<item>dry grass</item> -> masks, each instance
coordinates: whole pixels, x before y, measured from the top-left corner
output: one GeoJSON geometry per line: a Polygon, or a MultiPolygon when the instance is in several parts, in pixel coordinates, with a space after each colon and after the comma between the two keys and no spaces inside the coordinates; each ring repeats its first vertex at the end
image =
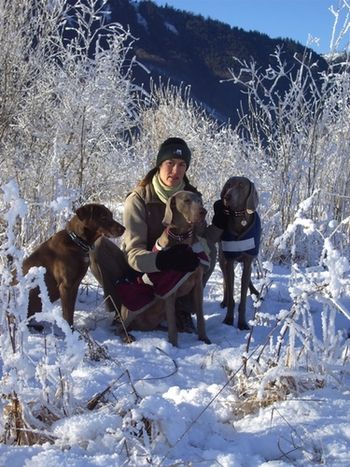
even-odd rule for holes
{"type": "MultiPolygon", "coordinates": [[[[30,445],[41,444],[53,441],[53,437],[44,430],[33,428],[26,420],[24,407],[22,403],[18,398],[16,394],[6,397],[7,404],[3,407],[4,432],[0,441],[5,444],[12,445],[30,445]]],[[[58,419],[51,413],[49,413],[47,409],[43,409],[36,419],[39,426],[51,424],[58,419]]]]}
{"type": "Polygon", "coordinates": [[[302,376],[298,377],[287,375],[282,375],[272,381],[268,381],[261,392],[261,378],[255,377],[246,377],[244,374],[237,378],[232,387],[236,400],[232,404],[232,411],[236,419],[240,419],[248,415],[254,414],[262,408],[270,407],[277,402],[285,400],[291,395],[297,396],[304,392],[309,390],[322,388],[325,384],[325,380],[314,377],[310,373],[310,377],[302,376]]]}

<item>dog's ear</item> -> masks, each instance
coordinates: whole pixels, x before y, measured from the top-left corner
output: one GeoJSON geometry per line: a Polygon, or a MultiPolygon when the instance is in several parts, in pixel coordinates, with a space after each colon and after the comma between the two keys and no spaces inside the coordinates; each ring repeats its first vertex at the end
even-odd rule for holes
{"type": "Polygon", "coordinates": [[[92,217],[93,213],[94,206],[92,204],[88,204],[80,207],[75,212],[79,220],[83,221],[92,217]]]}
{"type": "Polygon", "coordinates": [[[231,182],[231,178],[227,180],[224,185],[221,192],[220,196],[221,200],[223,200],[225,195],[227,191],[230,187],[231,182]]]}
{"type": "Polygon", "coordinates": [[[166,205],[164,217],[162,221],[162,223],[164,226],[168,226],[172,224],[173,220],[173,208],[175,204],[175,202],[174,195],[168,199],[166,205]]]}
{"type": "Polygon", "coordinates": [[[250,191],[247,199],[246,206],[246,210],[250,213],[254,212],[257,208],[259,203],[259,199],[257,191],[253,182],[250,182],[250,191]]]}

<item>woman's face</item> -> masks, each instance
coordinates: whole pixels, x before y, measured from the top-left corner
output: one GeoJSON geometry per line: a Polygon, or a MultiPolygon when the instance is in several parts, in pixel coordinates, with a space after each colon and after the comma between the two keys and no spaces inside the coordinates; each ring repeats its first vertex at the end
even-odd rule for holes
{"type": "Polygon", "coordinates": [[[162,162],[159,168],[159,176],[164,185],[170,187],[174,187],[181,183],[185,174],[187,166],[184,160],[180,159],[173,158],[173,159],[166,160],[162,162]]]}

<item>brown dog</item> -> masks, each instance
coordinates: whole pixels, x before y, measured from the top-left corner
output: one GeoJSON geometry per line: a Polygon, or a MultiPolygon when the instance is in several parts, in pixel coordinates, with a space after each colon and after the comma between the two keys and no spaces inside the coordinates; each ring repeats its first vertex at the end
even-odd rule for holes
{"type": "MultiPolygon", "coordinates": [[[[127,329],[142,330],[148,330],[155,329],[166,317],[168,328],[168,337],[171,344],[177,347],[177,331],[175,311],[175,300],[180,297],[191,294],[193,301],[193,309],[196,314],[197,319],[198,339],[210,345],[205,329],[205,322],[203,314],[203,268],[200,264],[193,272],[185,273],[176,287],[156,300],[150,307],[138,314],[130,312],[123,307],[122,314],[127,329]]],[[[161,249],[178,244],[186,244],[190,246],[199,245],[195,230],[197,225],[204,222],[206,212],[203,207],[201,198],[198,194],[187,191],[180,191],[173,195],[167,202],[163,224],[167,227],[157,241],[156,248],[161,249]]],[[[160,274],[164,277],[165,272],[148,274],[147,280],[154,281],[156,275],[160,274]]]]}
{"type": "Polygon", "coordinates": [[[233,325],[234,317],[234,261],[241,262],[243,266],[241,285],[240,303],[238,309],[238,327],[241,331],[249,329],[246,319],[246,300],[248,288],[251,294],[260,295],[253,285],[251,279],[252,262],[258,253],[260,242],[260,236],[261,232],[260,219],[256,211],[258,204],[258,195],[254,185],[247,177],[232,177],[226,181],[221,193],[221,198],[227,211],[225,212],[228,216],[227,228],[222,235],[219,250],[219,262],[223,275],[223,280],[224,298],[221,305],[223,308],[227,306],[227,313],[223,322],[229,325],[233,325]]]}
{"type": "MultiPolygon", "coordinates": [[[[61,298],[63,317],[73,327],[74,309],[79,286],[89,267],[89,252],[96,240],[101,236],[118,237],[124,233],[124,227],[113,219],[111,211],[102,204],[86,204],[77,209],[75,214],[67,224],[66,229],[58,232],[42,244],[28,257],[23,262],[23,273],[26,274],[31,267],[42,266],[46,268],[45,281],[51,303],[61,298]]],[[[30,290],[28,313],[29,318],[35,313],[41,311],[42,305],[39,295],[39,288],[30,290]]]]}

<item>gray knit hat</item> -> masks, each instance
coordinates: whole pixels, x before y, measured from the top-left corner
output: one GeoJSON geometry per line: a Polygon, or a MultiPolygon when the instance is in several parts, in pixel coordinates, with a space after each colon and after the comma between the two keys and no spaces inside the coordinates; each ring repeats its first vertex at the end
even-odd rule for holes
{"type": "Polygon", "coordinates": [[[165,140],[161,145],[159,149],[156,162],[156,166],[159,167],[163,161],[168,160],[174,158],[181,159],[185,161],[187,168],[189,167],[191,158],[191,152],[185,141],[182,138],[172,137],[165,140]]]}

